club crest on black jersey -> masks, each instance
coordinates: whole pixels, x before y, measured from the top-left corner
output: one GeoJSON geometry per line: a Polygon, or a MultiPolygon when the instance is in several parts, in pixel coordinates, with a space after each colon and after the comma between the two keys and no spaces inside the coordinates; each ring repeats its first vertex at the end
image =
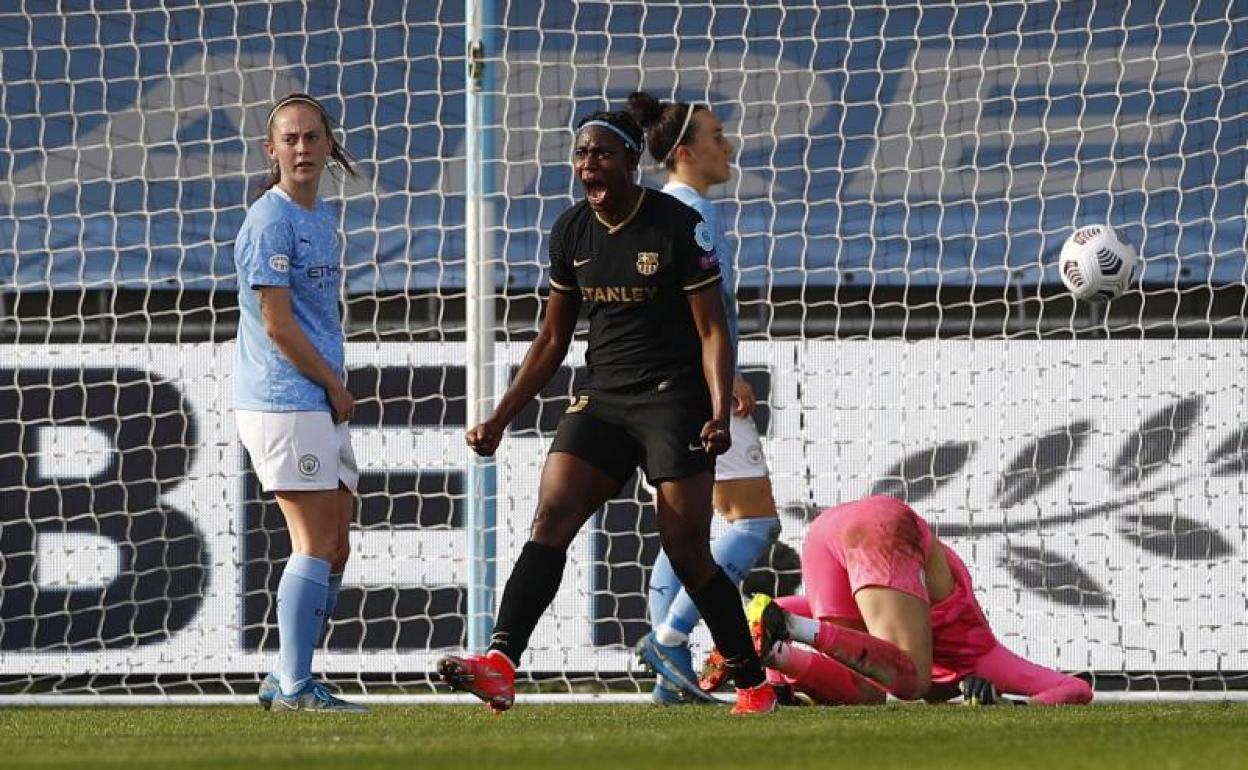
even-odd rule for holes
{"type": "Polygon", "coordinates": [[[721,281],[719,260],[700,214],[670,195],[646,188],[631,217],[614,225],[605,224],[584,201],[560,215],[550,234],[550,290],[580,297],[590,321],[587,357],[592,384],[600,388],[635,388],[673,378],[701,377],[701,345],[689,305],[689,295],[714,287],[721,281]]]}

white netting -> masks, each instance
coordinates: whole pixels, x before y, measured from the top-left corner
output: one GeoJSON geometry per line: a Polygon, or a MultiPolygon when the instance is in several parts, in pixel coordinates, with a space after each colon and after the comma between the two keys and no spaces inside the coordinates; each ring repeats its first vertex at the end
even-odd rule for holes
{"type": "MultiPolygon", "coordinates": [[[[992,624],[1010,647],[1040,662],[1094,675],[1102,687],[1203,689],[1242,685],[1248,659],[1245,630],[1244,371],[1248,20],[1236,3],[1101,3],[1089,14],[1058,3],[662,3],[550,0],[491,9],[485,39],[485,252],[495,262],[499,388],[506,383],[540,317],[547,229],[577,195],[568,164],[574,118],[594,109],[619,108],[633,89],[713,104],[740,150],[733,180],[718,191],[734,242],[746,366],[764,396],[763,424],[787,546],[798,547],[812,510],[877,490],[905,495],[967,559],[992,624]],[[1108,221],[1144,255],[1143,284],[1106,309],[1072,303],[1059,287],[1055,254],[1075,225],[1108,221]]],[[[0,674],[16,692],[231,691],[273,662],[273,589],[288,545],[274,507],[257,493],[234,432],[227,379],[235,320],[232,242],[264,163],[258,136],[272,99],[296,88],[322,97],[366,174],[325,192],[341,204],[353,392],[363,400],[353,433],[365,475],[346,588],[318,666],[345,680],[429,693],[425,672],[441,649],[463,644],[467,573],[464,535],[465,23],[463,3],[135,3],[25,4],[0,11],[0,586],[0,674]]],[[[632,482],[575,544],[558,600],[539,626],[526,666],[564,685],[609,681],[637,692],[641,678],[627,651],[645,627],[645,577],[658,545],[645,491],[632,482]]],[[[516,423],[498,458],[498,588],[528,533],[541,460],[568,391],[569,368],[516,423]]]]}

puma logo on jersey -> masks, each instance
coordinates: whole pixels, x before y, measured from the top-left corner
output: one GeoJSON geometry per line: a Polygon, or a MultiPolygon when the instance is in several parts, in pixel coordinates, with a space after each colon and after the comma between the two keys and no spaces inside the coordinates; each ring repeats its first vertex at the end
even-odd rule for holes
{"type": "Polygon", "coordinates": [[[592,261],[592,257],[587,257],[589,258],[579,259],[580,260],[574,259],[573,262],[573,267],[578,268],[592,261]]]}

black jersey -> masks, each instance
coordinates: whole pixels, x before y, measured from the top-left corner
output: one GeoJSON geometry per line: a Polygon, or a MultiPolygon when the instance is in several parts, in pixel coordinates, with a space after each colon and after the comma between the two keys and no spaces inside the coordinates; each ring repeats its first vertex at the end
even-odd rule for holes
{"type": "Polygon", "coordinates": [[[701,344],[686,296],[716,285],[722,280],[712,232],[698,213],[672,196],[646,187],[633,213],[617,226],[606,226],[584,200],[565,212],[555,223],[550,236],[550,286],[553,291],[580,295],[588,309],[589,329],[587,360],[590,376],[588,387],[611,391],[644,388],[669,379],[702,378],[701,344]]]}

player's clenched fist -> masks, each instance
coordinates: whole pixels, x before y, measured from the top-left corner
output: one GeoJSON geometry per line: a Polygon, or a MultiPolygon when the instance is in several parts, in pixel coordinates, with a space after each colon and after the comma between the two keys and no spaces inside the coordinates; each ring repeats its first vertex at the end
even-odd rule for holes
{"type": "Polygon", "coordinates": [[[723,421],[713,419],[706,422],[700,434],[705,451],[710,456],[717,456],[727,451],[731,445],[731,436],[723,421]]]}
{"type": "Polygon", "coordinates": [[[485,457],[493,456],[501,440],[504,427],[488,420],[470,429],[466,435],[466,443],[479,455],[485,457]]]}
{"type": "Polygon", "coordinates": [[[336,423],[348,422],[353,416],[355,407],[355,401],[352,395],[344,385],[326,392],[331,408],[332,419],[336,423]]]}

